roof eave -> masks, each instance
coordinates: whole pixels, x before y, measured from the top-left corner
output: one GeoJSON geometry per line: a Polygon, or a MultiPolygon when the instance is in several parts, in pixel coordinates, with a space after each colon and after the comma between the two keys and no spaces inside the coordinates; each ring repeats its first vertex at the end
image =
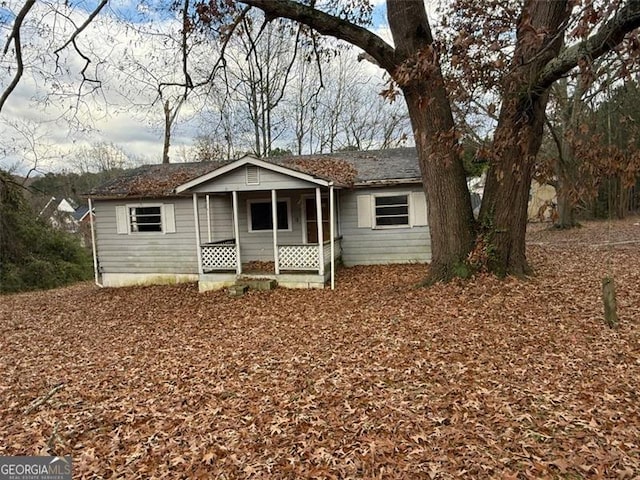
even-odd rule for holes
{"type": "Polygon", "coordinates": [[[161,198],[185,198],[186,196],[182,194],[178,194],[174,192],[164,193],[141,193],[131,194],[127,193],[115,194],[91,194],[83,195],[83,199],[84,198],[95,200],[108,200],[131,199],[138,199],[161,198]]]}
{"type": "Polygon", "coordinates": [[[357,188],[358,187],[383,186],[388,186],[406,184],[422,184],[422,179],[419,177],[412,177],[410,178],[382,179],[368,180],[356,181],[353,186],[357,188]]]}

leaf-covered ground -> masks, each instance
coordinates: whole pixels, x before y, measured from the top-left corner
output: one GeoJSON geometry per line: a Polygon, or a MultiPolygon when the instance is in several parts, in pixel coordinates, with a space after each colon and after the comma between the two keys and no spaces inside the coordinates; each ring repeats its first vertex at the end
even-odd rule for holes
{"type": "Polygon", "coordinates": [[[199,293],[194,285],[112,289],[99,289],[87,284],[51,291],[0,297],[0,455],[35,454],[72,454],[76,478],[609,478],[640,478],[640,242],[640,227],[635,220],[611,223],[590,223],[575,232],[547,231],[538,226],[530,232],[529,258],[538,275],[528,280],[483,278],[418,290],[411,287],[425,273],[422,265],[353,268],[340,270],[336,290],[252,292],[242,298],[230,298],[223,292],[199,293]],[[600,280],[610,269],[616,278],[621,329],[604,328],[600,280]],[[610,248],[599,245],[608,240],[624,242],[610,248]]]}

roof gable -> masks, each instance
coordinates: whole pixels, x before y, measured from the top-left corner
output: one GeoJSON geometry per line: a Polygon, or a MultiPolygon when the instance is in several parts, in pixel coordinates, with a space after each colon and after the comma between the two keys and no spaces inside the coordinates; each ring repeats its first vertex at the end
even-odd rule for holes
{"type": "Polygon", "coordinates": [[[308,174],[285,166],[255,158],[248,155],[235,161],[189,181],[176,187],[176,193],[181,193],[192,190],[203,184],[225,175],[244,166],[251,165],[307,182],[321,186],[327,186],[334,183],[332,180],[315,175],[308,174]]]}

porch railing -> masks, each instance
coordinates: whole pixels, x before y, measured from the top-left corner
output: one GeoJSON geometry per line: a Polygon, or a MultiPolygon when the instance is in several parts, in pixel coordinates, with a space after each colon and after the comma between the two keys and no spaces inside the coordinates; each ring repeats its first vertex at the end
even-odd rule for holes
{"type": "MultiPolygon", "coordinates": [[[[287,245],[278,245],[279,268],[282,270],[318,270],[320,262],[318,244],[289,244],[287,245]]],[[[330,262],[330,241],[323,242],[323,253],[325,265],[330,262]]],[[[341,254],[340,238],[336,238],[334,242],[334,257],[339,258],[341,254]]]]}
{"type": "MultiPolygon", "coordinates": [[[[302,271],[313,270],[319,270],[320,265],[318,244],[286,244],[288,245],[278,245],[279,270],[298,270],[302,271]]],[[[235,239],[228,239],[219,241],[206,243],[201,245],[202,266],[203,271],[230,270],[235,270],[237,266],[237,253],[235,239]]],[[[325,264],[330,263],[330,240],[322,243],[325,264]]],[[[341,254],[341,245],[340,238],[336,238],[334,246],[334,258],[339,258],[341,254]]]]}
{"type": "Polygon", "coordinates": [[[279,268],[282,270],[317,270],[319,267],[318,244],[294,244],[292,245],[278,245],[278,250],[279,268]]]}
{"type": "MultiPolygon", "coordinates": [[[[324,255],[324,260],[327,264],[330,262],[331,244],[330,240],[326,240],[323,245],[324,255]]],[[[334,258],[337,259],[341,257],[341,237],[337,237],[334,241],[334,258]]]]}
{"type": "Polygon", "coordinates": [[[202,266],[204,271],[219,270],[232,270],[236,269],[237,263],[237,258],[235,240],[233,239],[228,239],[219,241],[206,243],[201,246],[202,260],[202,266]]]}

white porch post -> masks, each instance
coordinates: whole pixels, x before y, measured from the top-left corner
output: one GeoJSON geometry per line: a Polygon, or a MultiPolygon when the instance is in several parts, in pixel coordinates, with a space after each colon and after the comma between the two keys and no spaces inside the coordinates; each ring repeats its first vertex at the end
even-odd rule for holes
{"type": "Polygon", "coordinates": [[[320,187],[316,187],[316,206],[317,228],[318,242],[319,274],[324,276],[324,258],[323,235],[322,215],[321,198],[321,191],[320,187]]]}
{"type": "Polygon", "coordinates": [[[211,221],[210,200],[210,196],[208,193],[206,196],[206,206],[207,220],[208,242],[212,242],[212,234],[211,221]]]}
{"type": "Polygon", "coordinates": [[[335,288],[335,247],[334,243],[335,231],[335,221],[334,192],[334,186],[331,184],[329,188],[329,204],[330,212],[329,210],[330,234],[330,275],[331,289],[334,290],[335,288]]]}
{"type": "Polygon", "coordinates": [[[193,192],[192,199],[193,197],[194,220],[196,236],[197,257],[198,265],[198,271],[201,276],[203,273],[202,257],[201,244],[201,238],[199,216],[197,194],[193,192]]]}
{"type": "Polygon", "coordinates": [[[235,244],[236,248],[236,270],[237,274],[242,274],[242,265],[240,253],[239,225],[238,222],[238,198],[237,191],[233,190],[232,193],[233,215],[235,244]]]}
{"type": "Polygon", "coordinates": [[[278,244],[278,231],[277,208],[277,197],[276,190],[272,188],[271,193],[272,215],[273,248],[274,253],[275,274],[279,274],[279,267],[278,244]]]}

